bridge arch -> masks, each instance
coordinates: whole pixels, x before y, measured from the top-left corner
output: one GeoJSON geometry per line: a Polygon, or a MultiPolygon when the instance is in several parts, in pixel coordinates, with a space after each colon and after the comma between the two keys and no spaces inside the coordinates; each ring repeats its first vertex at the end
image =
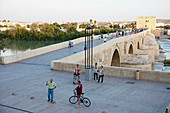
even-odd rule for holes
{"type": "Polygon", "coordinates": [[[133,48],[132,44],[130,44],[128,54],[133,54],[133,48]]]}
{"type": "Polygon", "coordinates": [[[120,55],[118,49],[115,49],[113,53],[111,64],[111,66],[120,66],[120,55]]]}
{"type": "Polygon", "coordinates": [[[139,44],[141,43],[137,42],[137,49],[140,49],[140,45],[139,44]]]}

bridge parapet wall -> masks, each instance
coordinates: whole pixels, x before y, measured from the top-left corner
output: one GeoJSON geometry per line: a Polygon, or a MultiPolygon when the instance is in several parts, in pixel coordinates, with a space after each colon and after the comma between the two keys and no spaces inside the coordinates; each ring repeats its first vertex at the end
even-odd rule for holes
{"type": "MultiPolygon", "coordinates": [[[[129,50],[129,46],[128,46],[127,46],[125,51],[125,48],[124,46],[126,42],[129,45],[131,44],[134,45],[136,41],[140,41],[141,43],[141,38],[143,35],[148,33],[147,29],[146,31],[140,32],[141,33],[131,35],[118,38],[113,39],[107,42],[102,44],[95,47],[94,46],[93,55],[93,62],[95,62],[99,64],[100,65],[106,65],[111,66],[112,59],[114,51],[117,50],[118,50],[120,59],[120,63],[122,60],[123,56],[127,54],[128,53],[123,52],[129,50]]],[[[85,61],[84,60],[85,58],[84,51],[81,52],[67,57],[66,57],[60,60],[61,61],[73,63],[82,63],[82,65],[85,61]]],[[[137,46],[135,46],[133,47],[134,51],[136,50],[135,47],[137,46]]]]}
{"type": "MultiPolygon", "coordinates": [[[[118,77],[123,78],[136,79],[136,71],[139,70],[140,74],[139,73],[140,79],[141,80],[145,80],[149,81],[162,82],[170,83],[170,72],[155,71],[151,70],[147,70],[131,68],[121,67],[108,66],[104,66],[105,73],[105,77],[106,76],[118,77]]],[[[58,61],[53,62],[51,66],[51,69],[54,70],[64,71],[73,72],[75,68],[76,64],[77,63],[74,63],[62,62],[58,60],[58,61]]],[[[79,64],[81,69],[81,73],[85,73],[85,68],[84,64],[79,64]]],[[[100,69],[100,64],[99,67],[100,69]]],[[[71,74],[70,76],[72,76],[71,74]]]]}

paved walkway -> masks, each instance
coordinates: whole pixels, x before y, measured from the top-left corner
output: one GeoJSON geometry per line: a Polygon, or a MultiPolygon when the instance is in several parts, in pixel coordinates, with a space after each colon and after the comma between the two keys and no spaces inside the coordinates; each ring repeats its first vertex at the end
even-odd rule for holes
{"type": "MultiPolygon", "coordinates": [[[[72,84],[72,73],[68,72],[52,71],[50,69],[50,64],[51,60],[60,59],[67,56],[72,55],[76,48],[77,48],[76,52],[79,52],[83,50],[83,44],[79,44],[70,49],[67,48],[32,58],[15,63],[7,65],[0,65],[0,113],[21,113],[25,112],[46,113],[88,113],[100,113],[103,111],[110,113],[162,113],[166,107],[170,102],[170,90],[165,89],[170,86],[170,84],[154,82],[141,81],[137,81],[129,79],[123,79],[111,77],[104,77],[104,84],[99,84],[94,81],[90,82],[84,81],[84,76],[83,73],[81,79],[83,84],[85,95],[91,100],[92,104],[89,108],[85,108],[82,104],[80,109],[75,109],[75,105],[70,104],[68,101],[69,97],[72,95],[72,91],[76,86],[72,84]],[[45,84],[48,79],[53,78],[57,85],[54,98],[57,104],[52,104],[47,102],[47,88],[45,84]],[[128,82],[133,82],[136,84],[128,84],[128,82]],[[36,98],[32,100],[30,98],[32,96],[36,98]],[[15,96],[11,95],[15,91],[15,96]]],[[[103,40],[96,40],[95,45],[103,43],[103,40]]]]}

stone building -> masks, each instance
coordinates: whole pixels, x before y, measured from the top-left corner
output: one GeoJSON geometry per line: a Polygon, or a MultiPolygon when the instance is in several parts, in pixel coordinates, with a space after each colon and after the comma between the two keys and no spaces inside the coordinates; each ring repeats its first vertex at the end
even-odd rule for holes
{"type": "Polygon", "coordinates": [[[142,16],[140,17],[136,17],[136,19],[137,29],[144,28],[151,28],[151,30],[155,30],[156,28],[156,16],[150,16],[146,17],[142,16]]]}

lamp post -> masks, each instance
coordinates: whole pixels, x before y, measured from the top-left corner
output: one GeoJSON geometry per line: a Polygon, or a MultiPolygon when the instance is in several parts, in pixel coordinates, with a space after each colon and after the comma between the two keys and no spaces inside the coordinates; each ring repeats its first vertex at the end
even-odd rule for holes
{"type": "Polygon", "coordinates": [[[93,28],[92,30],[91,25],[87,25],[89,26],[85,29],[85,80],[88,81],[92,80],[92,75],[93,61],[93,28]]]}

